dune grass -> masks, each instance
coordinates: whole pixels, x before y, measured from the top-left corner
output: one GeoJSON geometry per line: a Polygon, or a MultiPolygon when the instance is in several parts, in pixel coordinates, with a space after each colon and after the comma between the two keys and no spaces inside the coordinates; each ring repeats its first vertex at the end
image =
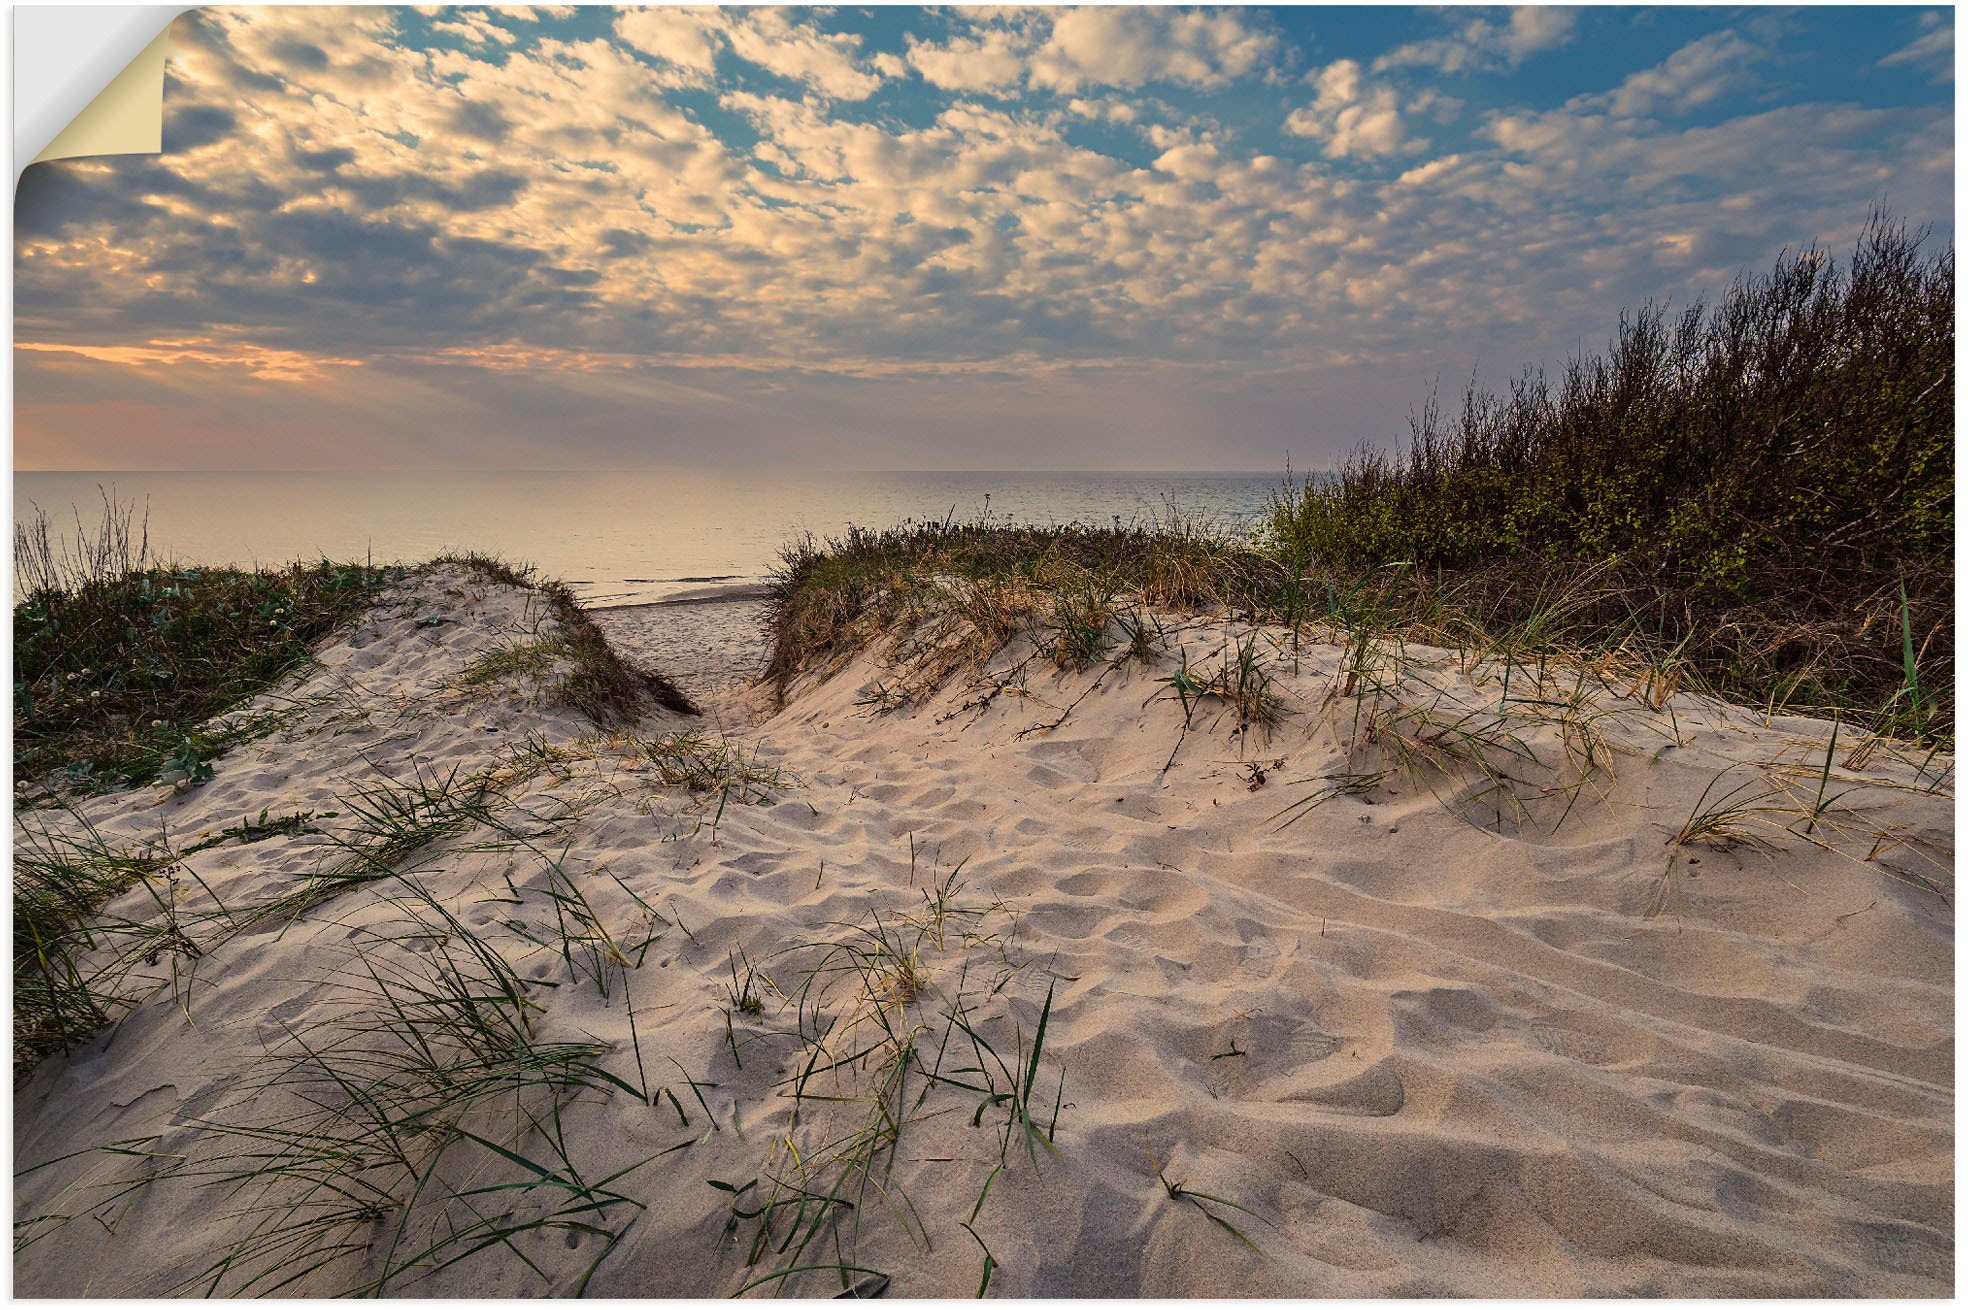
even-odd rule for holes
{"type": "Polygon", "coordinates": [[[399,879],[386,899],[402,912],[400,923],[363,934],[337,979],[324,985],[320,1018],[290,1024],[226,1108],[191,1123],[197,1137],[143,1181],[149,1186],[169,1179],[210,1189],[232,1223],[233,1236],[176,1290],[214,1295],[318,1293],[317,1278],[331,1278],[350,1293],[379,1295],[485,1251],[501,1251],[526,1263],[547,1290],[576,1295],[642,1205],[614,1185],[649,1161],[630,1159],[600,1178],[584,1172],[569,1145],[562,1117],[577,1096],[626,1093],[648,1104],[652,1094],[604,1068],[606,1043],[542,1041],[537,1032],[540,1007],[527,983],[485,937],[470,931],[412,879],[399,879]],[[566,1286],[526,1256],[519,1240],[548,1231],[602,1239],[596,1257],[566,1286]]]}
{"type": "Polygon", "coordinates": [[[1036,1174],[1054,1147],[1065,1091],[1065,1070],[1051,1061],[1045,1045],[1056,983],[1050,979],[1030,1033],[1013,1016],[1010,991],[1029,966],[1011,961],[1011,916],[1003,903],[969,899],[958,867],[921,889],[921,907],[871,908],[859,919],[832,924],[829,936],[790,945],[759,966],[733,958],[725,998],[732,1055],[742,1066],[741,1046],[773,1037],[783,1050],[776,1092],[791,1103],[790,1119],[771,1139],[759,1173],[745,1182],[710,1180],[729,1197],[728,1240],[749,1231],[743,1248],[748,1277],[740,1292],[771,1286],[813,1296],[822,1285],[842,1296],[875,1295],[890,1275],[859,1262],[862,1232],[885,1217],[920,1251],[933,1251],[937,1238],[896,1173],[898,1145],[927,1121],[944,1120],[943,1130],[990,1134],[995,1157],[961,1226],[983,1252],[978,1295],[989,1289],[997,1262],[975,1227],[998,1178],[1023,1158],[1036,1174]]]}
{"type": "Polygon", "coordinates": [[[117,850],[86,827],[74,834],[28,829],[13,850],[13,970],[14,1066],[18,1074],[51,1052],[85,1040],[124,1012],[132,1002],[119,983],[132,964],[163,950],[191,949],[169,896],[170,886],[160,875],[170,858],[117,850]],[[105,903],[139,884],[150,890],[154,903],[136,916],[102,916],[98,912],[105,903]]]}
{"type": "MultiPolygon", "coordinates": [[[[183,856],[224,841],[250,842],[305,830],[313,816],[260,814],[190,848],[122,852],[101,839],[79,814],[59,808],[78,797],[146,783],[196,787],[213,777],[213,760],[238,743],[290,725],[310,709],[304,704],[242,714],[239,708],[306,666],[320,642],[358,617],[406,568],[321,563],[257,570],[191,567],[156,560],[136,508],[104,494],[100,523],[59,534],[43,512],[16,530],[15,761],[17,813],[47,812],[18,830],[14,890],[15,1069],[97,1033],[125,1011],[163,960],[196,959],[202,949],[191,926],[229,931],[236,916],[207,896],[196,911],[181,907],[180,886],[190,878],[183,856]],[[146,893],[130,915],[107,914],[104,907],[132,887],[146,893]]],[[[291,917],[356,886],[395,876],[416,851],[487,821],[485,780],[419,774],[358,786],[344,802],[345,821],[330,840],[337,858],[298,885],[241,912],[249,922],[273,913],[291,917]]],[[[692,714],[695,708],[666,681],[621,661],[567,590],[483,556],[456,560],[489,580],[526,587],[545,601],[539,640],[490,653],[465,671],[468,687],[531,675],[552,698],[611,728],[633,721],[651,701],[692,714]]],[[[730,750],[681,736],[650,739],[649,751],[666,780],[690,770],[693,789],[750,794],[775,776],[730,750]]]]}
{"type": "MultiPolygon", "coordinates": [[[[16,1062],[87,1037],[160,986],[172,982],[190,1014],[189,980],[178,986],[176,959],[197,962],[243,928],[307,916],[361,888],[396,915],[350,935],[349,957],[319,979],[309,1017],[287,1024],[226,1105],[161,1138],[121,1141],[93,1149],[113,1176],[78,1183],[92,1211],[157,1185],[208,1188],[231,1232],[175,1290],[211,1294],[274,1294],[304,1290],[381,1294],[480,1253],[502,1253],[526,1265],[548,1290],[577,1296],[642,1206],[615,1185],[647,1161],[613,1161],[598,1173],[572,1155],[564,1119],[574,1101],[627,1095],[652,1108],[666,1099],[686,1128],[691,1120],[675,1092],[650,1084],[630,1009],[635,1082],[605,1066],[620,1060],[611,1043],[541,1040],[542,982],[521,975],[508,953],[543,949],[560,958],[573,985],[592,982],[604,1001],[622,995],[663,919],[628,892],[650,922],[639,943],[611,929],[588,895],[602,880],[547,843],[554,826],[481,778],[421,772],[358,784],[337,800],[336,825],[315,873],[223,905],[207,888],[194,909],[182,905],[179,881],[196,881],[177,851],[124,854],[85,827],[77,838],[49,829],[18,854],[29,867],[17,882],[16,1062]],[[441,860],[488,850],[535,858],[544,877],[522,888],[506,880],[513,913],[501,929],[471,929],[420,878],[441,860]],[[549,1231],[596,1242],[572,1274],[549,1272],[526,1253],[526,1241],[549,1231]],[[142,903],[111,914],[101,904],[138,886],[142,903]],[[172,955],[171,978],[160,975],[161,955],[172,955]]],[[[313,816],[262,816],[224,834],[244,844],[302,831],[313,816]]],[[[72,1216],[56,1210],[17,1225],[17,1242],[37,1241],[72,1216]]]]}
{"type": "Polygon", "coordinates": [[[806,537],[787,547],[767,598],[771,648],[765,673],[782,694],[803,671],[836,668],[868,645],[902,636],[896,652],[908,675],[881,696],[883,710],[895,710],[964,667],[976,667],[1014,638],[1028,635],[1051,662],[1063,668],[1081,667],[1104,657],[1114,644],[1109,629],[1118,626],[1131,651],[1151,639],[1127,636],[1127,622],[1144,623],[1139,609],[1116,609],[1117,598],[1130,595],[1143,605],[1174,609],[1210,608],[1269,591],[1278,568],[1274,559],[1243,541],[1189,522],[1136,526],[1024,526],[986,520],[913,522],[882,531],[855,529],[826,542],[806,537]]]}
{"type": "Polygon", "coordinates": [[[357,615],[400,570],[324,561],[272,570],[190,567],[154,559],[134,507],[105,497],[101,524],[91,530],[78,522],[74,539],[56,533],[44,511],[15,530],[14,689],[15,778],[45,780],[51,790],[94,791],[164,780],[197,779],[206,762],[233,744],[278,725],[266,715],[213,727],[210,720],[244,704],[306,663],[319,640],[357,615]]]}
{"type": "MultiPolygon", "coordinates": [[[[187,1253],[174,1291],[212,1295],[416,1292],[422,1280],[464,1260],[517,1262],[546,1294],[579,1295],[651,1198],[688,1180],[644,1170],[723,1131],[700,1089],[716,1086],[677,1069],[687,1089],[654,1084],[629,989],[651,942],[672,925],[616,879],[631,904],[593,899],[612,880],[602,867],[581,865],[519,800],[468,780],[416,777],[364,786],[337,800],[337,816],[358,818],[323,849],[323,874],[211,912],[180,938],[191,959],[267,916],[321,915],[329,899],[366,887],[342,956],[314,975],[227,1101],[155,1137],[123,1139],[88,1149],[96,1167],[16,1228],[18,1245],[41,1240],[83,1212],[107,1216],[157,1187],[209,1195],[219,1227],[210,1246],[187,1253]],[[487,850],[511,853],[501,922],[469,927],[425,882],[441,862],[487,850]],[[610,1105],[645,1107],[693,1135],[672,1145],[601,1159],[574,1126],[610,1105]],[[591,984],[601,999],[628,1005],[627,1043],[548,1037],[550,998],[591,984]],[[530,967],[542,952],[561,963],[557,978],[530,967]],[[530,853],[536,873],[515,882],[530,853]]],[[[964,1228],[983,1251],[980,1291],[989,1289],[995,1262],[976,1227],[998,1175],[1053,1152],[1066,1082],[1046,1046],[1053,994],[1022,988],[1037,1020],[1019,1024],[1011,994],[1029,967],[1010,956],[1015,917],[1005,905],[966,896],[959,865],[901,899],[756,961],[732,951],[723,996],[734,1058],[744,1067],[753,1045],[773,1046],[769,1104],[792,1106],[750,1180],[708,1180],[729,1198],[728,1238],[745,1230],[743,1291],[833,1284],[873,1296],[889,1278],[856,1255],[864,1227],[890,1219],[922,1250],[936,1242],[895,1173],[897,1143],[925,1120],[962,1121],[995,1146],[995,1167],[979,1166],[964,1228]]],[[[157,861],[131,868],[90,847],[98,875],[120,889],[165,871],[157,861]]],[[[236,835],[256,841],[272,815],[236,835]]]]}

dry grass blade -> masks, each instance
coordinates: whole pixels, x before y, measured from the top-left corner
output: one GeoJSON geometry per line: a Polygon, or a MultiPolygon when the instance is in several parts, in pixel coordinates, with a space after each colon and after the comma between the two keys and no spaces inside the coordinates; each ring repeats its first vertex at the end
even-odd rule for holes
{"type": "Polygon", "coordinates": [[[1717,796],[1713,794],[1728,772],[1725,768],[1709,781],[1687,819],[1673,837],[1675,845],[1703,844],[1722,851],[1746,846],[1772,856],[1780,849],[1764,832],[1783,829],[1775,817],[1794,813],[1790,809],[1764,803],[1782,793],[1756,777],[1742,782],[1717,796]]]}

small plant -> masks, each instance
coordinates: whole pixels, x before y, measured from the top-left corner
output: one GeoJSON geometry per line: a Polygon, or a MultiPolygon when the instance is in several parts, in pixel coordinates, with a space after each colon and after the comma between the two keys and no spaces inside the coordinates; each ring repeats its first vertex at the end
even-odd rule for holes
{"type": "MultiPolygon", "coordinates": [[[[765,1006],[761,986],[761,975],[742,950],[728,957],[730,980],[727,990],[727,999],[731,1009],[750,1018],[763,1016],[765,1006]]],[[[769,986],[769,980],[765,980],[765,985],[769,986]]]]}
{"type": "Polygon", "coordinates": [[[666,785],[683,787],[693,792],[716,794],[722,804],[731,801],[747,804],[765,799],[789,783],[784,771],[761,761],[756,745],[748,756],[742,746],[723,735],[713,740],[702,733],[692,730],[643,737],[627,736],[622,739],[654,766],[658,777],[666,785]]]}
{"type": "Polygon", "coordinates": [[[1111,645],[1110,630],[1115,616],[1112,596],[1087,583],[1058,593],[1053,598],[1052,631],[1049,643],[1051,658],[1060,668],[1077,669],[1102,659],[1111,645]]]}
{"type": "Polygon", "coordinates": [[[1257,648],[1258,634],[1254,631],[1245,635],[1237,644],[1233,657],[1225,657],[1217,671],[1203,685],[1204,692],[1227,702],[1236,713],[1239,731],[1253,726],[1268,727],[1278,722],[1285,712],[1283,703],[1273,688],[1273,681],[1257,648]]]}
{"type": "Polygon", "coordinates": [[[893,1004],[904,1007],[914,1004],[925,989],[927,982],[919,952],[913,949],[906,955],[894,955],[890,961],[881,978],[882,991],[893,1004]]]}
{"type": "Polygon", "coordinates": [[[1776,808],[1761,804],[1779,793],[1766,787],[1759,790],[1756,780],[1743,781],[1710,802],[1711,795],[1727,773],[1727,768],[1711,779],[1698,800],[1693,811],[1672,840],[1676,845],[1703,844],[1722,851],[1745,846],[1773,856],[1777,851],[1776,845],[1757,831],[1753,824],[1768,823],[1766,816],[1777,812],[1776,808]]]}
{"type": "Polygon", "coordinates": [[[1271,817],[1273,822],[1279,822],[1279,830],[1286,828],[1327,802],[1342,796],[1366,795],[1392,775],[1393,769],[1361,772],[1344,772],[1328,775],[1321,786],[1309,795],[1287,806],[1271,817]]]}
{"type": "Polygon", "coordinates": [[[1898,583],[1902,683],[1886,701],[1879,714],[1881,735],[1903,734],[1916,740],[1932,739],[1939,712],[1938,700],[1921,682],[1905,581],[1898,583]]]}
{"type": "Polygon", "coordinates": [[[877,716],[892,714],[906,708],[910,699],[907,693],[890,687],[885,682],[876,681],[863,690],[857,698],[856,705],[868,709],[877,716]]]}
{"type": "Polygon", "coordinates": [[[551,674],[571,657],[571,647],[563,636],[556,634],[525,642],[515,642],[476,657],[452,679],[452,685],[465,691],[485,691],[500,685],[528,681],[544,685],[551,674]]]}
{"type": "Polygon", "coordinates": [[[1840,725],[1835,719],[1827,745],[1823,763],[1818,776],[1818,784],[1816,794],[1809,808],[1804,834],[1808,837],[1825,814],[1841,797],[1828,794],[1840,725]]]}
{"type": "Polygon", "coordinates": [[[1269,1225],[1268,1221],[1247,1207],[1214,1194],[1200,1191],[1168,1178],[1151,1147],[1149,1153],[1156,1176],[1170,1199],[1178,1202],[1187,1201],[1213,1223],[1225,1230],[1259,1256],[1264,1253],[1241,1229],[1210,1207],[1217,1206],[1240,1212],[1269,1225]]]}
{"type": "MultiPolygon", "coordinates": [[[[925,911],[921,923],[927,937],[933,940],[938,951],[946,948],[946,931],[953,920],[973,919],[985,912],[965,907],[959,898],[966,885],[960,878],[968,859],[958,863],[941,882],[925,888],[922,892],[925,904],[925,911]]],[[[913,838],[912,834],[912,863],[913,859],[913,838]]]]}
{"type": "Polygon", "coordinates": [[[180,855],[188,855],[222,845],[230,841],[246,846],[280,837],[320,832],[313,826],[314,812],[307,811],[276,817],[272,817],[270,807],[263,807],[257,817],[222,829],[217,833],[183,849],[180,855]]]}
{"type": "Polygon", "coordinates": [[[200,756],[190,738],[182,738],[179,747],[173,752],[157,775],[157,782],[182,790],[202,785],[214,776],[213,766],[200,756]]]}
{"type": "Polygon", "coordinates": [[[1121,632],[1126,657],[1144,665],[1151,662],[1156,652],[1166,645],[1166,635],[1158,618],[1151,613],[1137,606],[1115,613],[1115,622],[1121,632]]]}
{"type": "Polygon", "coordinates": [[[1191,724],[1195,705],[1208,691],[1208,685],[1193,672],[1188,660],[1186,647],[1178,650],[1178,666],[1168,675],[1155,681],[1169,687],[1181,704],[1185,728],[1191,724]]]}
{"type": "MultiPolygon", "coordinates": [[[[547,901],[554,918],[553,942],[543,944],[556,948],[572,977],[578,980],[584,976],[593,982],[603,1000],[608,1000],[617,976],[626,990],[628,971],[632,966],[626,947],[618,942],[568,869],[569,848],[549,853],[502,821],[494,826],[517,844],[532,851],[541,861],[547,874],[544,886],[536,889],[547,901]]],[[[640,944],[637,961],[653,939],[653,935],[640,944]]],[[[538,941],[522,930],[521,935],[538,941]]]]}

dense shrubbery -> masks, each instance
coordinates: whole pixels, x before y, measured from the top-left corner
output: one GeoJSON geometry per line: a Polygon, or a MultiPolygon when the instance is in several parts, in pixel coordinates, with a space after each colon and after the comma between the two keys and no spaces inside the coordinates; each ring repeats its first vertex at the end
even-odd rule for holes
{"type": "Polygon", "coordinates": [[[1641,559],[1720,599],[1755,598],[1764,574],[1801,567],[1876,575],[1910,574],[1951,558],[1953,529],[1954,296],[1952,250],[1921,254],[1922,238],[1876,217],[1846,267],[1816,251],[1784,256],[1768,275],[1740,280],[1716,306],[1694,305],[1673,319],[1652,304],[1623,320],[1606,354],[1571,360],[1556,387],[1539,371],[1519,377],[1506,400],[1471,389],[1458,421],[1446,424],[1432,404],[1418,416],[1405,459],[1363,451],[1334,479],[1308,480],[1279,501],[1273,527],[1280,543],[1344,563],[1456,567],[1526,550],[1590,560],[1641,559]]]}
{"type": "Polygon", "coordinates": [[[1875,215],[1846,266],[1815,250],[1783,257],[1768,275],[1741,279],[1714,307],[1697,304],[1674,317],[1655,305],[1623,318],[1606,354],[1571,360],[1555,387],[1540,371],[1519,376],[1506,400],[1471,388],[1458,419],[1447,423],[1432,403],[1414,419],[1412,444],[1399,459],[1363,449],[1338,475],[1291,484],[1275,503],[1270,538],[1283,553],[1336,569],[1389,567],[1475,579],[1503,615],[1520,611],[1565,579],[1590,575],[1593,585],[1573,610],[1580,632],[1609,645],[1630,636],[1690,659],[1719,691],[1767,704],[1877,711],[1899,728],[1926,733],[1949,721],[1953,668],[1954,252],[1924,249],[1923,236],[1875,215]]]}

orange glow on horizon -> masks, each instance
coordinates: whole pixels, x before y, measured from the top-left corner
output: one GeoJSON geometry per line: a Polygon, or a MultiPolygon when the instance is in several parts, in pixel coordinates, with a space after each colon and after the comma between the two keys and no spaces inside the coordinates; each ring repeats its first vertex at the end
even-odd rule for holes
{"type": "Polygon", "coordinates": [[[361,368],[365,361],[263,347],[246,343],[225,343],[210,337],[152,341],[144,346],[101,346],[45,342],[15,342],[16,350],[76,355],[89,360],[143,370],[167,369],[188,364],[227,369],[240,369],[259,379],[284,382],[307,382],[323,380],[330,368],[361,368]]]}

